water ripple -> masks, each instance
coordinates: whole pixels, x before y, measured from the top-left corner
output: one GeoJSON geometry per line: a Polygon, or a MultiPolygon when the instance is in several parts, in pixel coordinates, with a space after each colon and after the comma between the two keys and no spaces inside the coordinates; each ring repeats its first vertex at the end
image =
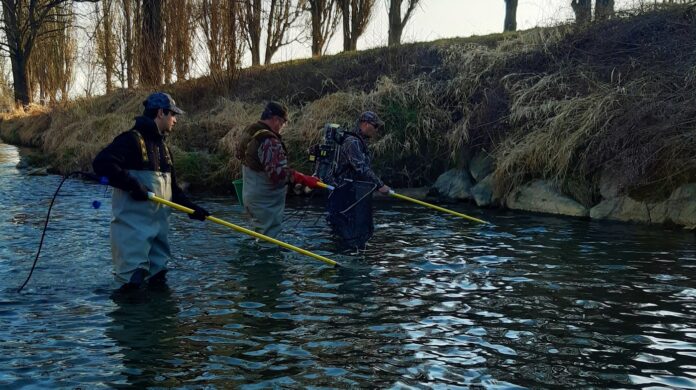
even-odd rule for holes
{"type": "MultiPolygon", "coordinates": [[[[37,272],[21,295],[15,292],[31,265],[50,197],[59,177],[28,177],[16,168],[17,150],[0,144],[0,230],[0,278],[6,282],[0,292],[0,385],[4,388],[365,388],[606,388],[651,387],[696,388],[696,304],[694,234],[651,226],[611,224],[503,211],[484,211],[492,226],[480,226],[398,202],[376,200],[377,232],[364,254],[339,254],[323,223],[323,209],[319,200],[291,199],[288,205],[290,231],[282,239],[339,260],[345,266],[336,270],[297,254],[258,250],[252,241],[222,227],[197,224],[178,214],[172,217],[173,260],[167,288],[127,299],[111,296],[109,234],[110,198],[101,186],[69,180],[56,204],[37,272]],[[89,206],[95,198],[104,204],[98,211],[89,206]]],[[[236,204],[225,197],[209,197],[198,201],[221,218],[243,225],[247,223],[236,204]]],[[[448,206],[479,217],[483,211],[456,203],[448,206]]]]}

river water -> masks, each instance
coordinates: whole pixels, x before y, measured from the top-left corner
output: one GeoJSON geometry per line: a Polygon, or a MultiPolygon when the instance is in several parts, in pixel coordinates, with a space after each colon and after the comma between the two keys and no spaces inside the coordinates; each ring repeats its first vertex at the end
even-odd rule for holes
{"type": "MultiPolygon", "coordinates": [[[[323,223],[321,203],[304,199],[289,202],[285,240],[343,263],[338,270],[292,252],[259,251],[250,240],[224,227],[190,220],[178,213],[172,216],[173,259],[168,288],[126,297],[113,296],[109,245],[110,193],[104,186],[68,179],[56,200],[36,272],[21,294],[16,292],[32,266],[50,199],[61,178],[57,176],[29,176],[15,167],[20,157],[18,149],[0,143],[0,387],[7,388],[279,388],[335,388],[368,387],[403,388],[696,387],[696,242],[694,232],[660,227],[620,224],[477,209],[455,204],[452,208],[492,222],[493,226],[481,226],[397,201],[376,202],[376,233],[365,255],[337,254],[323,223]],[[95,199],[103,204],[99,209],[91,207],[95,199]]],[[[246,226],[235,201],[220,196],[196,199],[216,216],[246,226]]]]}

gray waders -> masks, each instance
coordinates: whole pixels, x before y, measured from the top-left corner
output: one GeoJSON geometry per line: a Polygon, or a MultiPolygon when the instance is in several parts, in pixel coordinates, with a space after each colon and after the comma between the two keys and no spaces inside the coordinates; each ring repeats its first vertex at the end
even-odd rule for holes
{"type": "MultiPolygon", "coordinates": [[[[111,223],[111,238],[112,258],[115,280],[121,284],[129,282],[134,272],[138,269],[144,269],[148,275],[146,279],[166,269],[167,263],[171,256],[168,238],[170,208],[151,201],[136,201],[125,191],[114,188],[112,200],[113,219],[111,223]]],[[[167,200],[172,200],[171,182],[171,173],[148,171],[131,171],[128,172],[156,195],[167,200]]]]}
{"type": "Polygon", "coordinates": [[[278,237],[282,230],[283,215],[285,206],[287,188],[285,183],[273,185],[267,176],[265,172],[258,172],[253,170],[246,166],[243,166],[243,201],[246,212],[251,216],[255,231],[274,238],[278,237]]]}

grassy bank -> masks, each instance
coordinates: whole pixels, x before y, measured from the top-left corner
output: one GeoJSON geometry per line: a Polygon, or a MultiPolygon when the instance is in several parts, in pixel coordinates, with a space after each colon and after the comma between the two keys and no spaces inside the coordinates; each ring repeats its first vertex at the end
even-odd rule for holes
{"type": "MultiPolygon", "coordinates": [[[[385,135],[374,143],[376,170],[387,182],[396,186],[431,185],[447,168],[466,165],[471,157],[484,150],[495,158],[495,190],[500,196],[532,178],[552,179],[563,192],[588,206],[599,200],[598,182],[601,175],[612,175],[623,190],[635,196],[660,199],[680,184],[696,180],[696,100],[692,94],[696,78],[696,12],[693,6],[676,6],[649,13],[630,15],[585,27],[563,26],[512,33],[413,44],[292,62],[245,70],[236,80],[203,78],[165,87],[189,114],[181,118],[171,140],[179,174],[197,190],[232,191],[231,180],[239,176],[239,163],[231,157],[238,134],[248,124],[256,120],[266,99],[282,100],[291,106],[291,120],[285,136],[291,152],[291,164],[307,171],[305,149],[319,141],[319,130],[326,121],[351,125],[361,110],[377,110],[386,122],[385,135]]],[[[9,143],[38,146],[51,157],[59,171],[88,168],[95,153],[119,133],[129,128],[148,91],[121,91],[101,97],[75,101],[50,110],[34,109],[26,113],[5,116],[0,124],[0,136],[9,143]]]]}

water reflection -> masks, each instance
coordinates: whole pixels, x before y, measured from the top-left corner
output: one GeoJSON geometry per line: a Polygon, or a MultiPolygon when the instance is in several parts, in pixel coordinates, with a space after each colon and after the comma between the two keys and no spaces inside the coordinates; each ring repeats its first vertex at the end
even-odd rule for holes
{"type": "Polygon", "coordinates": [[[151,386],[168,386],[177,385],[177,381],[171,374],[172,367],[177,365],[176,356],[180,353],[178,339],[180,332],[178,328],[177,317],[179,310],[171,290],[167,287],[130,293],[115,293],[112,297],[116,308],[108,315],[112,320],[106,330],[106,335],[114,340],[119,349],[117,355],[122,361],[122,374],[125,378],[121,381],[111,384],[116,387],[134,386],[140,388],[145,388],[151,386]]]}

